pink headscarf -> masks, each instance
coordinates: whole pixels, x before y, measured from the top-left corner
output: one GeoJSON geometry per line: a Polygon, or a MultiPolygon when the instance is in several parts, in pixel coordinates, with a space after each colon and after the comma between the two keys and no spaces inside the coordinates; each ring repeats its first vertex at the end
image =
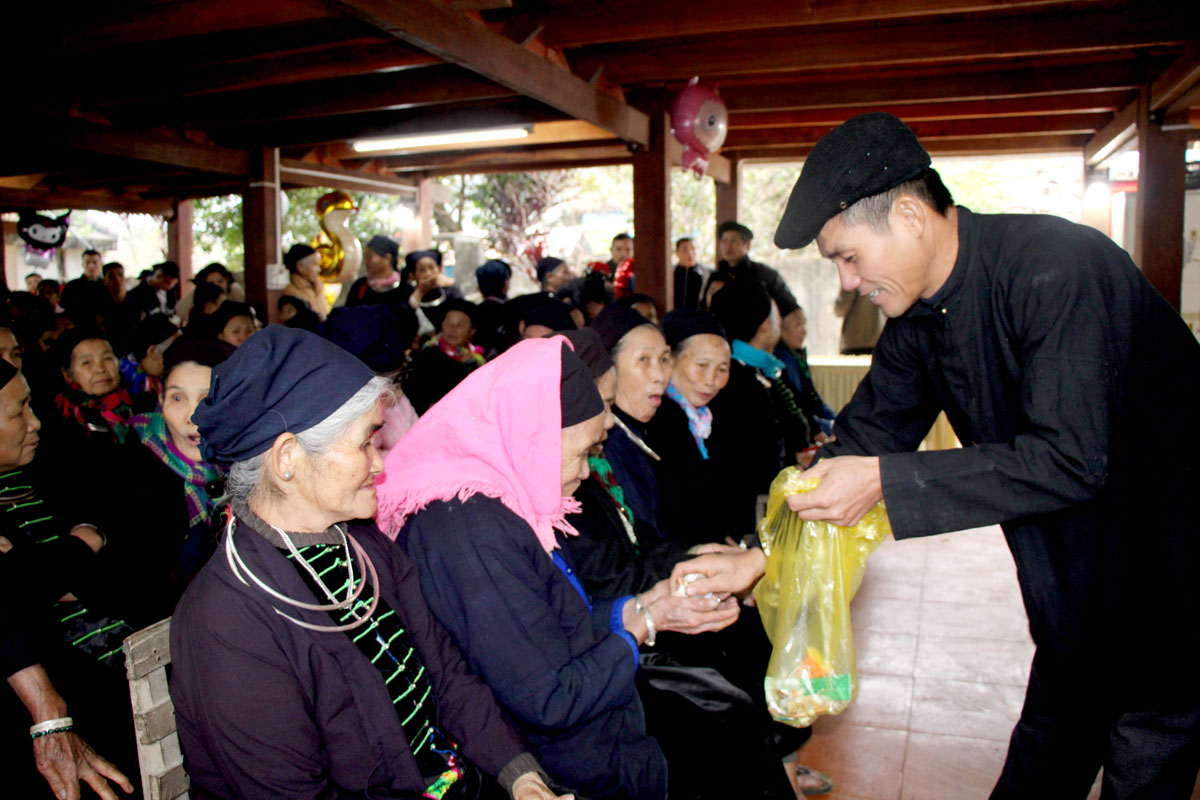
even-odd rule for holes
{"type": "Polygon", "coordinates": [[[477,493],[496,498],[530,525],[547,554],[557,546],[554,528],[571,535],[579,534],[564,518],[580,509],[577,499],[561,497],[561,430],[560,383],[563,337],[520,341],[501,356],[477,369],[427,412],[387,454],[384,473],[377,481],[378,505],[375,522],[393,541],[409,516],[435,501],[466,500],[477,493]]]}

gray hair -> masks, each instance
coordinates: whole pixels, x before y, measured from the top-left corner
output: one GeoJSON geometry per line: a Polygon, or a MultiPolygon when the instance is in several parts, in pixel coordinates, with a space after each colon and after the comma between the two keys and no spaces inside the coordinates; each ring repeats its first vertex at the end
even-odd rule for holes
{"type": "Polygon", "coordinates": [[[860,199],[840,213],[838,217],[844,226],[849,227],[865,224],[876,233],[887,233],[890,229],[889,217],[891,209],[900,197],[906,195],[913,197],[944,215],[947,209],[954,202],[950,193],[935,169],[928,169],[917,177],[897,185],[881,193],[860,199]]]}
{"type": "MultiPolygon", "coordinates": [[[[319,456],[328,452],[343,436],[350,425],[362,415],[371,411],[379,400],[391,392],[390,383],[386,378],[376,376],[369,381],[336,410],[318,424],[294,435],[306,455],[319,456]]],[[[226,481],[226,499],[246,502],[254,493],[268,489],[264,484],[267,451],[232,465],[226,481]]]]}

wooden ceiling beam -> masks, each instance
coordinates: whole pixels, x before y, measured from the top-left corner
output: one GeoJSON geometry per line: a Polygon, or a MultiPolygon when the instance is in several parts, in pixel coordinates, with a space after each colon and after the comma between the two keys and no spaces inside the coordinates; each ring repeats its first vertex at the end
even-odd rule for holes
{"type": "Polygon", "coordinates": [[[150,102],[175,102],[177,98],[253,89],[423,67],[439,63],[435,57],[393,40],[360,39],[286,51],[261,53],[209,63],[184,64],[156,75],[153,71],[144,74],[136,81],[115,81],[109,71],[102,71],[104,82],[86,86],[83,99],[89,108],[104,108],[150,102]]]}
{"type": "MultiPolygon", "coordinates": [[[[1172,105],[1200,85],[1200,43],[1193,42],[1185,48],[1184,52],[1155,79],[1148,89],[1150,111],[1170,114],[1172,105]]],[[[1126,146],[1137,136],[1138,100],[1134,99],[1115,115],[1113,119],[1088,140],[1084,148],[1084,158],[1086,166],[1096,166],[1126,146]]]]}
{"type": "Polygon", "coordinates": [[[0,188],[0,208],[39,210],[68,209],[91,209],[120,212],[162,215],[170,213],[173,204],[168,200],[116,195],[106,192],[82,192],[62,190],[52,190],[0,188]]]}
{"type": "Polygon", "coordinates": [[[389,171],[401,173],[419,172],[442,168],[455,168],[488,164],[505,167],[509,171],[518,171],[514,165],[585,160],[598,160],[629,157],[631,153],[626,143],[611,139],[602,141],[506,148],[495,147],[468,151],[445,151],[383,157],[376,160],[376,164],[389,171]]]}
{"type": "Polygon", "coordinates": [[[148,104],[140,110],[139,116],[151,115],[190,122],[200,127],[261,124],[339,115],[394,110],[451,103],[470,103],[514,97],[513,91],[451,65],[419,68],[292,84],[284,86],[221,94],[181,100],[176,108],[163,108],[158,104],[148,104]]]}
{"type": "Polygon", "coordinates": [[[280,163],[280,179],[285,184],[300,186],[325,187],[347,191],[359,191],[397,195],[402,194],[417,194],[417,187],[409,181],[392,176],[317,164],[297,159],[281,158],[280,163]]]}
{"type": "Polygon", "coordinates": [[[602,3],[574,3],[520,16],[530,24],[543,26],[542,41],[550,47],[569,48],[602,43],[610,43],[806,25],[882,20],[892,18],[1024,9],[1062,4],[1062,0],[906,0],[826,0],[822,2],[789,0],[756,0],[752,3],[736,4],[723,0],[689,0],[685,10],[673,3],[649,3],[644,0],[610,0],[602,3]]]}
{"type": "Polygon", "coordinates": [[[729,116],[729,130],[813,125],[822,126],[838,125],[853,116],[870,111],[887,111],[909,122],[940,120],[991,119],[1002,117],[1093,112],[1114,112],[1126,106],[1135,93],[1131,90],[1111,90],[1111,91],[996,99],[857,106],[842,106],[825,109],[803,109],[776,111],[732,112],[729,116]]]}
{"type": "Polygon", "coordinates": [[[328,20],[334,16],[321,0],[239,0],[235,3],[223,3],[210,0],[184,0],[170,3],[142,3],[136,8],[123,9],[118,14],[110,4],[82,5],[67,15],[68,32],[62,38],[63,51],[70,52],[104,49],[189,37],[204,36],[328,20]]]}
{"type": "Polygon", "coordinates": [[[482,23],[433,0],[330,0],[384,32],[449,62],[459,65],[518,93],[537,100],[573,118],[591,123],[612,133],[623,140],[645,146],[649,140],[649,118],[643,113],[488,28],[482,23]]]}
{"type": "Polygon", "coordinates": [[[466,104],[336,116],[267,124],[231,127],[227,129],[209,128],[214,137],[223,142],[250,145],[257,143],[281,147],[313,146],[359,139],[508,126],[516,126],[563,119],[560,112],[521,98],[497,103],[466,104]]]}
{"type": "Polygon", "coordinates": [[[1143,81],[1137,65],[1129,59],[1060,66],[997,68],[985,70],[957,70],[943,74],[912,76],[899,73],[889,77],[848,77],[816,75],[794,83],[732,86],[722,90],[722,96],[730,112],[878,105],[900,103],[967,101],[1136,89],[1143,81]]]}
{"type": "Polygon", "coordinates": [[[1187,28],[1179,22],[1177,11],[1153,2],[1133,13],[1127,9],[990,18],[884,25],[852,30],[792,29],[751,35],[742,40],[735,36],[703,37],[654,46],[642,43],[625,48],[588,48],[572,65],[577,74],[590,75],[603,65],[608,80],[623,85],[686,79],[694,75],[710,77],[805,70],[817,65],[823,69],[905,64],[942,64],[955,61],[1050,56],[1058,54],[1086,53],[1181,45],[1189,40],[1187,28]]]}
{"type": "MultiPolygon", "coordinates": [[[[1107,113],[1089,114],[1045,115],[1037,117],[1012,117],[995,119],[918,122],[909,125],[922,142],[948,138],[1000,138],[1038,135],[1050,133],[1062,135],[1080,134],[1090,136],[1108,122],[1112,115],[1107,113]]],[[[806,126],[806,127],[732,131],[727,138],[723,149],[756,148],[815,143],[834,126],[806,126]]]]}
{"type": "Polygon", "coordinates": [[[199,143],[177,137],[118,128],[69,117],[41,117],[17,128],[9,146],[37,153],[63,149],[184,168],[190,170],[242,176],[248,173],[248,154],[240,150],[199,143]]]}
{"type": "MultiPolygon", "coordinates": [[[[931,140],[922,143],[933,156],[981,156],[1019,154],[1076,153],[1087,140],[1087,135],[1071,134],[1048,134],[1007,138],[985,139],[976,138],[931,140]]],[[[789,147],[771,148],[746,148],[726,153],[739,159],[739,163],[802,161],[812,149],[813,143],[789,147]]]]}

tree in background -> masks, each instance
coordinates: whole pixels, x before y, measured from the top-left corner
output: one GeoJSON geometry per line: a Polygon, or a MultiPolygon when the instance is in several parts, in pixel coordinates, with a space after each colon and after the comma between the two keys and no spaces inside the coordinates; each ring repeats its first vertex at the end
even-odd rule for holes
{"type": "Polygon", "coordinates": [[[501,253],[513,258],[528,271],[544,254],[544,238],[547,231],[546,214],[564,199],[564,191],[575,184],[577,169],[521,173],[493,173],[462,178],[459,188],[460,204],[457,222],[461,228],[463,212],[470,206],[473,225],[485,231],[490,244],[501,253]]]}
{"type": "MultiPolygon", "coordinates": [[[[204,255],[196,260],[218,260],[237,273],[244,268],[244,250],[242,220],[242,199],[240,195],[229,195],[194,200],[194,239],[204,255]]],[[[405,213],[399,211],[403,204],[397,196],[381,194],[349,192],[359,209],[350,219],[348,225],[358,238],[365,242],[378,233],[399,238],[405,213]]],[[[317,199],[332,189],[317,187],[306,187],[286,191],[287,201],[281,221],[282,251],[296,243],[309,244],[321,229],[314,207],[317,199]]]]}

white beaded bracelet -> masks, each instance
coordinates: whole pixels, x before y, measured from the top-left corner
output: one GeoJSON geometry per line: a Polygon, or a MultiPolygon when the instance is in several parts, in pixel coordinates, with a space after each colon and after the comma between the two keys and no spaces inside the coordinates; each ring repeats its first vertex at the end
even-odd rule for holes
{"type": "Polygon", "coordinates": [[[40,722],[30,727],[30,736],[35,736],[59,728],[73,728],[73,718],[69,717],[63,717],[40,722]]]}

